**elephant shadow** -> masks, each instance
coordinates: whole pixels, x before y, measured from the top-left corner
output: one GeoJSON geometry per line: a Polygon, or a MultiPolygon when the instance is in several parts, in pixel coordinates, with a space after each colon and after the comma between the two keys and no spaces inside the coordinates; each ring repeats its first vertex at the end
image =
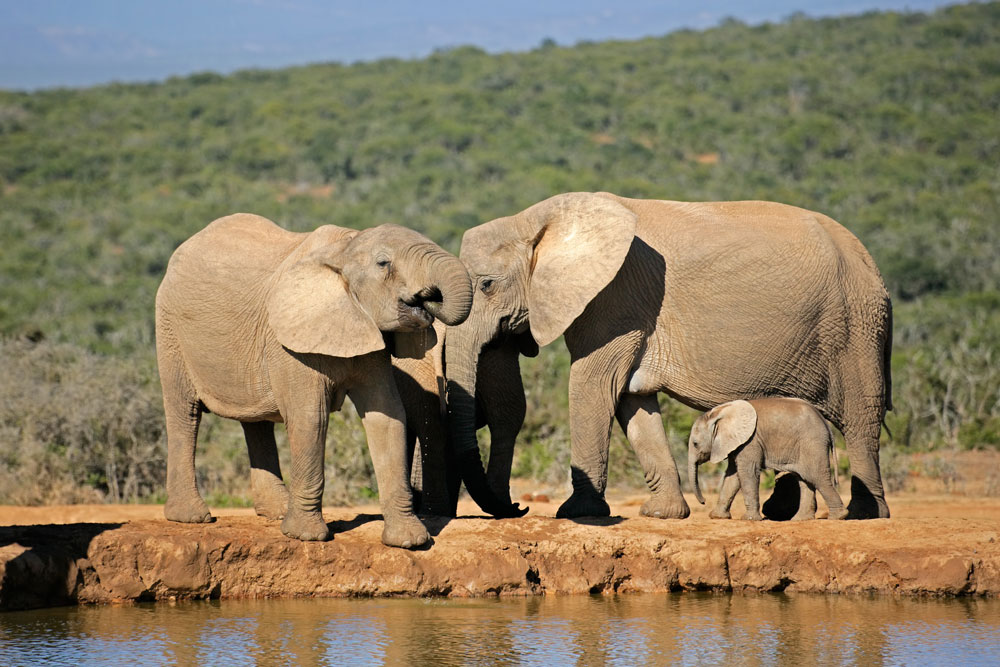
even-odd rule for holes
{"type": "Polygon", "coordinates": [[[785,473],[776,477],[774,487],[770,497],[762,505],[761,510],[764,517],[771,521],[790,521],[798,511],[800,500],[800,488],[797,475],[785,473]]]}
{"type": "Polygon", "coordinates": [[[78,563],[87,559],[91,542],[101,533],[121,527],[123,522],[110,523],[82,523],[0,527],[0,554],[21,548],[20,553],[3,563],[5,573],[0,586],[0,610],[26,609],[76,604],[81,576],[78,563]]]}
{"type": "Polygon", "coordinates": [[[565,519],[581,525],[596,526],[611,526],[620,524],[626,521],[624,517],[617,515],[602,517],[578,517],[565,519]]]}

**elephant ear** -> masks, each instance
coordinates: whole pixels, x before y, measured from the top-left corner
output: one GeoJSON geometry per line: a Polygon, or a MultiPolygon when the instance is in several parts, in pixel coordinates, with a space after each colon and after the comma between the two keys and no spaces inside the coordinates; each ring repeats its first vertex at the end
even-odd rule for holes
{"type": "Polygon", "coordinates": [[[398,331],[390,334],[393,338],[392,355],[397,358],[414,359],[423,359],[428,351],[432,349],[437,343],[438,339],[434,327],[429,327],[409,332],[398,331]]]}
{"type": "Polygon", "coordinates": [[[339,242],[323,246],[282,267],[281,272],[267,302],[268,321],[280,343],[293,352],[320,354],[345,358],[363,355],[386,347],[383,337],[375,322],[354,298],[337,264],[340,254],[349,239],[344,239],[339,242]]]}
{"type": "Polygon", "coordinates": [[[626,207],[609,198],[591,193],[571,193],[551,198],[525,211],[537,231],[534,241],[533,265],[528,290],[529,321],[532,336],[539,346],[544,346],[562,334],[618,272],[622,265],[634,238],[637,216],[626,207]]]}
{"type": "Polygon", "coordinates": [[[715,421],[713,428],[713,435],[710,462],[717,463],[727,458],[729,454],[750,440],[756,430],[757,415],[755,410],[751,404],[744,400],[737,400],[716,407],[712,410],[717,413],[709,418],[715,421]]]}

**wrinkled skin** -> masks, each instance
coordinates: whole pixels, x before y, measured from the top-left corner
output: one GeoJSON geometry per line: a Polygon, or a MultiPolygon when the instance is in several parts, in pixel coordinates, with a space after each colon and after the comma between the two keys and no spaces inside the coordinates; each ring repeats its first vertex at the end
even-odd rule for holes
{"type": "Polygon", "coordinates": [[[730,518],[730,508],[737,492],[743,490],[747,520],[760,520],[759,483],[761,469],[769,469],[791,473],[798,478],[801,493],[799,508],[791,520],[805,520],[815,518],[815,490],[819,491],[829,506],[829,519],[842,519],[848,514],[835,487],[837,478],[830,473],[833,448],[832,433],[820,413],[805,401],[787,398],[766,398],[747,401],[734,401],[717,406],[697,419],[692,427],[689,439],[688,469],[690,482],[700,503],[705,504],[698,482],[698,466],[707,461],[728,463],[717,504],[710,514],[711,518],[730,518]]]}
{"type": "Polygon", "coordinates": [[[282,532],[300,540],[324,540],[330,535],[320,511],[324,480],[323,459],[328,416],[349,395],[362,418],[377,479],[385,524],[382,541],[391,546],[417,547],[430,540],[427,531],[414,514],[408,475],[403,408],[393,380],[387,338],[392,347],[413,347],[413,338],[427,340],[426,328],[437,318],[446,323],[459,323],[467,316],[471,300],[469,277],[460,262],[417,232],[389,224],[358,232],[327,225],[307,234],[291,233],[258,216],[239,214],[219,219],[181,245],[171,259],[156,298],[157,355],[164,396],[168,445],[166,518],[184,522],[209,522],[212,517],[195,484],[194,456],[201,413],[207,411],[242,422],[250,456],[253,497],[259,515],[283,519],[282,532]],[[292,462],[289,490],[283,486],[272,429],[275,422],[286,423],[292,462]]]}
{"type": "MultiPolygon", "coordinates": [[[[563,334],[572,360],[569,388],[573,493],[557,512],[563,517],[608,515],[605,495],[610,428],[617,418],[639,458],[652,494],[641,511],[648,516],[681,518],[690,514],[667,443],[656,396],[661,391],[700,411],[733,399],[785,396],[807,399],[845,435],[852,472],[851,518],[888,517],[878,462],[878,439],[885,411],[890,407],[891,304],[879,272],[864,247],[848,230],[822,214],[771,202],[689,203],[628,199],[605,193],[571,193],[553,197],[512,216],[492,221],[466,231],[460,255],[476,287],[472,311],[466,322],[450,330],[447,358],[449,426],[465,480],[479,479],[474,413],[478,361],[487,346],[511,337],[529,335],[541,346],[563,334]]],[[[501,517],[513,511],[503,488],[469,491],[484,510],[501,517]]]]}

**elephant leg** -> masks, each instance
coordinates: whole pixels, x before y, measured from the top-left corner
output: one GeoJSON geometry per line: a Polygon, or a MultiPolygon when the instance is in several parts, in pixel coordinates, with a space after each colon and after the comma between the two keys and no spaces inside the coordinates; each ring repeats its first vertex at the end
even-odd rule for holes
{"type": "Polygon", "coordinates": [[[251,470],[251,487],[256,515],[275,520],[284,518],[288,506],[289,494],[283,482],[274,434],[274,424],[270,422],[242,422],[245,437],[247,444],[251,470]]]}
{"type": "Polygon", "coordinates": [[[727,519],[731,518],[730,509],[735,497],[741,486],[740,478],[737,474],[736,467],[732,460],[728,460],[727,469],[720,487],[719,497],[716,506],[710,513],[710,518],[715,519],[727,519]]]}
{"type": "Polygon", "coordinates": [[[322,499],[324,487],[324,454],[329,415],[325,407],[310,406],[302,402],[295,402],[283,415],[285,421],[291,453],[290,496],[281,530],[287,536],[305,541],[320,541],[328,539],[329,531],[322,515],[322,499]]]}
{"type": "Polygon", "coordinates": [[[610,508],[604,497],[607,481],[610,432],[616,408],[612,387],[605,373],[599,371],[601,364],[593,359],[599,355],[593,354],[586,358],[575,360],[571,366],[569,388],[571,442],[571,470],[572,494],[557,510],[557,518],[570,518],[586,516],[610,516],[610,508]]]}
{"type": "Polygon", "coordinates": [[[881,414],[860,404],[862,400],[860,396],[852,396],[845,407],[845,426],[841,429],[844,434],[850,463],[851,481],[851,497],[848,507],[848,519],[889,518],[889,509],[885,499],[884,489],[879,466],[879,437],[881,429],[881,414]]]}
{"type": "Polygon", "coordinates": [[[209,509],[197,489],[195,459],[196,443],[203,409],[181,367],[160,359],[160,371],[163,388],[167,442],[167,499],[164,509],[165,516],[168,520],[187,523],[200,523],[214,521],[209,509]]]}
{"type": "Polygon", "coordinates": [[[519,351],[512,341],[497,348],[485,348],[480,357],[477,378],[477,400],[490,431],[491,440],[489,460],[486,473],[489,486],[502,503],[510,504],[510,481],[516,438],[523,424],[526,411],[525,397],[518,360],[519,351]]]}
{"type": "Polygon", "coordinates": [[[838,376],[831,379],[834,386],[842,387],[839,410],[833,410],[841,418],[832,422],[844,435],[850,464],[851,482],[851,496],[848,507],[849,519],[890,518],[879,467],[879,436],[888,401],[886,394],[887,379],[882,372],[888,372],[885,356],[887,349],[876,349],[866,337],[862,336],[852,342],[852,346],[842,358],[838,376]]]}
{"type": "Polygon", "coordinates": [[[455,463],[447,453],[447,436],[441,402],[441,396],[444,391],[432,366],[421,360],[397,359],[394,363],[393,374],[398,393],[406,414],[406,449],[415,510],[423,514],[455,517],[460,481],[455,463]]]}
{"type": "Polygon", "coordinates": [[[461,482],[456,464],[446,451],[447,436],[436,400],[432,407],[434,412],[424,413],[427,417],[410,420],[408,410],[407,439],[407,453],[411,460],[410,467],[411,472],[410,481],[413,494],[415,511],[425,515],[452,517],[456,516],[459,488],[461,482]]]}
{"type": "Polygon", "coordinates": [[[749,463],[740,463],[737,467],[737,474],[739,478],[746,510],[746,520],[758,521],[763,519],[760,513],[759,491],[760,477],[760,466],[754,462],[749,463]]]}
{"type": "Polygon", "coordinates": [[[832,479],[829,474],[826,477],[815,481],[816,490],[821,494],[829,509],[828,519],[832,520],[839,520],[847,517],[848,513],[839,494],[833,485],[832,479]]]}
{"type": "Polygon", "coordinates": [[[422,495],[424,484],[424,454],[422,444],[408,418],[406,432],[407,469],[410,470],[410,483],[413,494],[415,511],[420,511],[423,505],[422,495]]]}
{"type": "Polygon", "coordinates": [[[409,548],[421,546],[430,540],[430,534],[414,513],[412,491],[410,484],[405,432],[405,413],[389,369],[367,369],[366,381],[350,389],[349,395],[362,419],[366,434],[377,483],[384,522],[382,540],[385,545],[409,548]]]}
{"type": "Polygon", "coordinates": [[[652,496],[641,506],[640,515],[660,518],[687,518],[690,514],[690,509],[682,494],[679,475],[667,441],[656,394],[644,395],[625,394],[621,397],[616,414],[621,427],[637,455],[652,496]]]}
{"type": "Polygon", "coordinates": [[[797,512],[792,516],[790,520],[795,521],[809,520],[814,519],[817,508],[815,494],[815,489],[807,482],[797,475],[793,475],[797,479],[799,491],[799,506],[797,512]]]}

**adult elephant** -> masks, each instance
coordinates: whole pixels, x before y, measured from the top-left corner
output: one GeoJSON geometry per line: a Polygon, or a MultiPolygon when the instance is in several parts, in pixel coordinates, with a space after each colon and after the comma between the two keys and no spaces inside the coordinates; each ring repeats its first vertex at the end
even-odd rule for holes
{"type": "Polygon", "coordinates": [[[473,416],[473,396],[484,379],[477,377],[477,361],[487,346],[526,334],[543,346],[563,334],[572,359],[569,386],[573,494],[557,511],[560,517],[608,515],[605,497],[610,429],[616,417],[640,459],[652,496],[641,509],[644,515],[681,518],[689,514],[664,432],[656,394],[661,391],[702,411],[725,401],[770,396],[800,397],[814,404],[846,437],[853,478],[850,516],[857,518],[889,516],[878,464],[878,438],[885,411],[890,408],[891,304],[875,263],[857,238],[832,219],[807,210],[770,202],[689,203],[629,199],[606,193],[573,193],[554,196],[517,214],[486,223],[465,232],[460,253],[476,288],[469,320],[450,330],[446,349],[450,430],[467,488],[482,508],[498,517],[512,514],[507,480],[487,479],[480,465],[473,416]]]}
{"type": "Polygon", "coordinates": [[[329,534],[320,509],[324,483],[324,451],[329,412],[339,408],[347,394],[362,417],[375,470],[385,522],[382,541],[391,546],[416,547],[428,541],[428,532],[413,513],[405,447],[404,410],[394,382],[387,343],[391,346],[429,326],[435,317],[448,324],[462,323],[470,310],[472,286],[462,263],[416,231],[388,224],[358,232],[328,225],[307,233],[292,233],[257,215],[237,214],[216,220],[176,249],[156,297],[157,356],[164,397],[168,446],[166,518],[183,522],[211,521],[211,513],[196,488],[194,458],[200,415],[207,411],[242,422],[250,456],[253,495],[259,515],[284,518],[281,531],[301,540],[324,540],[329,534]],[[273,422],[285,422],[292,454],[291,495],[282,484],[274,443],[273,422]]]}

